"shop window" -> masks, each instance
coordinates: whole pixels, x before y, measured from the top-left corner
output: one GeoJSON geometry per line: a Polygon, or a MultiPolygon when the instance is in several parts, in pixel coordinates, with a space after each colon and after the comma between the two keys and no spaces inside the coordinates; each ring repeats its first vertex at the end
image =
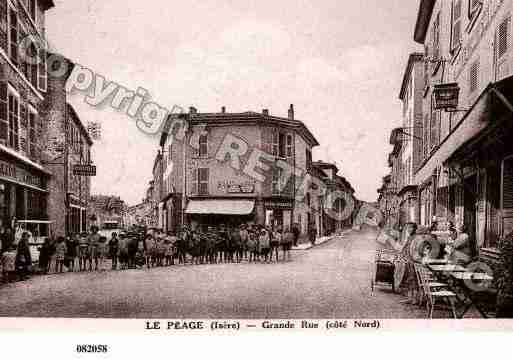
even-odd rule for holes
{"type": "Polygon", "coordinates": [[[462,0],[454,0],[452,10],[452,26],[451,47],[451,51],[454,52],[459,48],[461,44],[462,14],[462,0]]]}
{"type": "Polygon", "coordinates": [[[201,135],[199,138],[199,157],[208,157],[208,135],[201,135]]]}
{"type": "Polygon", "coordinates": [[[19,150],[19,100],[18,96],[13,94],[14,93],[9,93],[8,99],[9,117],[9,126],[8,130],[9,136],[9,141],[8,143],[10,147],[16,150],[19,150]]]}

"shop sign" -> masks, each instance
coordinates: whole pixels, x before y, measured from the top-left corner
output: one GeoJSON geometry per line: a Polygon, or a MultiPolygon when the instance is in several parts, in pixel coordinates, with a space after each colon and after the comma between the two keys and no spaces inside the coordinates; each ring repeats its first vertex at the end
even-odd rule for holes
{"type": "Polygon", "coordinates": [[[449,84],[439,84],[434,86],[434,90],[435,104],[434,106],[436,110],[445,110],[456,109],[458,105],[458,101],[460,88],[457,83],[451,83],[449,84]]]}
{"type": "Polygon", "coordinates": [[[226,192],[230,194],[234,194],[241,193],[245,194],[252,193],[255,191],[255,185],[253,182],[249,181],[242,182],[230,181],[220,181],[218,184],[218,190],[222,192],[226,192]]]}
{"type": "Polygon", "coordinates": [[[265,203],[264,204],[267,209],[292,209],[292,203],[289,201],[265,201],[265,203]]]}
{"type": "Polygon", "coordinates": [[[40,188],[42,188],[42,181],[41,177],[32,174],[26,170],[22,168],[18,167],[14,164],[0,160],[0,176],[3,177],[15,180],[22,183],[40,188]]]}
{"type": "Polygon", "coordinates": [[[88,164],[85,165],[83,164],[79,165],[74,165],[73,168],[73,174],[79,176],[96,176],[96,166],[88,164]]]}

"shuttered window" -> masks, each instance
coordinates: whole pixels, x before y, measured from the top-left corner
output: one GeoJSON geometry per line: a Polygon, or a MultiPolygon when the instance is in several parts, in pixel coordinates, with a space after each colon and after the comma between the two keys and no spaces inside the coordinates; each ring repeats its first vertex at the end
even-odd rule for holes
{"type": "Polygon", "coordinates": [[[19,42],[18,33],[18,19],[16,11],[13,8],[9,7],[9,55],[12,63],[18,66],[18,40],[19,42]]]}
{"type": "Polygon", "coordinates": [[[471,64],[469,71],[469,92],[472,93],[477,90],[477,89],[479,85],[479,60],[477,60],[471,64]]]}
{"type": "Polygon", "coordinates": [[[502,170],[502,215],[503,227],[502,231],[503,235],[507,235],[513,231],[513,157],[509,157],[503,161],[502,170]]]}
{"type": "Polygon", "coordinates": [[[282,173],[282,168],[275,166],[273,166],[272,171],[273,176],[272,179],[272,193],[273,195],[277,195],[281,194],[282,189],[280,180],[282,173]]]}
{"type": "Polygon", "coordinates": [[[36,157],[38,156],[37,145],[37,137],[36,133],[37,129],[37,115],[34,110],[30,110],[28,116],[28,128],[29,148],[29,152],[31,157],[36,157]]]}
{"type": "Polygon", "coordinates": [[[9,110],[8,114],[9,120],[9,138],[8,145],[15,150],[19,150],[19,98],[15,95],[13,93],[9,93],[8,98],[8,104],[9,110]]]}
{"type": "Polygon", "coordinates": [[[451,46],[451,50],[454,51],[460,46],[461,42],[461,34],[462,24],[461,26],[462,18],[462,0],[453,0],[452,13],[452,25],[451,46]]]}
{"type": "Polygon", "coordinates": [[[37,68],[37,85],[39,90],[45,92],[47,91],[47,70],[46,53],[44,49],[39,49],[38,53],[39,57],[39,62],[37,68]]]}
{"type": "Polygon", "coordinates": [[[7,9],[8,9],[6,1],[0,1],[0,48],[7,54],[9,50],[8,49],[8,13],[7,9]]]}
{"type": "Polygon", "coordinates": [[[290,134],[288,134],[286,138],[286,155],[288,159],[292,158],[293,156],[293,136],[290,134]]]}
{"type": "Polygon", "coordinates": [[[210,192],[208,190],[209,174],[209,168],[198,168],[198,191],[200,195],[206,195],[210,192]]]}
{"type": "Polygon", "coordinates": [[[507,53],[509,42],[509,35],[510,29],[509,31],[510,23],[510,17],[508,17],[502,21],[499,25],[497,32],[497,46],[496,44],[497,52],[497,59],[501,59],[503,55],[507,53]]]}
{"type": "Polygon", "coordinates": [[[202,157],[208,157],[208,135],[201,135],[199,138],[199,156],[202,157]]]}

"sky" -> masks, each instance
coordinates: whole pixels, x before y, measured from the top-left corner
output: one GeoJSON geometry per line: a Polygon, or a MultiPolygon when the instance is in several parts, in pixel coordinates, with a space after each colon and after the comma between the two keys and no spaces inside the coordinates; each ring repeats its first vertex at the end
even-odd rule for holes
{"type": "MultiPolygon", "coordinates": [[[[362,0],[358,1],[318,0],[245,1],[241,0],[191,0],[184,2],[165,0],[128,1],[124,0],[83,0],[77,1],[55,0],[55,8],[48,11],[46,20],[47,36],[52,47],[77,63],[87,67],[109,80],[133,90],[142,87],[148,90],[153,101],[170,108],[176,105],[186,108],[193,106],[200,112],[219,112],[223,105],[228,112],[260,111],[266,107],[272,115],[286,117],[289,105],[294,104],[296,119],[304,121],[321,145],[312,152],[314,159],[338,164],[341,174],[351,182],[359,199],[375,202],[382,177],[388,173],[387,156],[391,149],[388,143],[390,131],[401,124],[401,104],[398,96],[409,53],[421,50],[412,39],[419,0],[362,0]]],[[[76,92],[70,99],[84,123],[95,121],[102,124],[102,138],[94,144],[92,153],[98,176],[93,178],[92,193],[120,195],[131,206],[142,200],[152,175],[153,161],[158,149],[159,138],[140,132],[134,121],[123,113],[104,106],[97,109],[84,102],[84,93],[76,92]]]]}

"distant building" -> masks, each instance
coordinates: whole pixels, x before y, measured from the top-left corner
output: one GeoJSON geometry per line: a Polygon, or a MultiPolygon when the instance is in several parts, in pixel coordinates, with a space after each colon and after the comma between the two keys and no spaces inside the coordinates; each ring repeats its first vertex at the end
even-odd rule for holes
{"type": "Polygon", "coordinates": [[[102,228],[105,222],[117,222],[120,227],[125,226],[126,214],[128,207],[125,203],[119,196],[105,195],[93,195],[90,197],[88,211],[90,218],[93,217],[95,224],[102,228]]]}

